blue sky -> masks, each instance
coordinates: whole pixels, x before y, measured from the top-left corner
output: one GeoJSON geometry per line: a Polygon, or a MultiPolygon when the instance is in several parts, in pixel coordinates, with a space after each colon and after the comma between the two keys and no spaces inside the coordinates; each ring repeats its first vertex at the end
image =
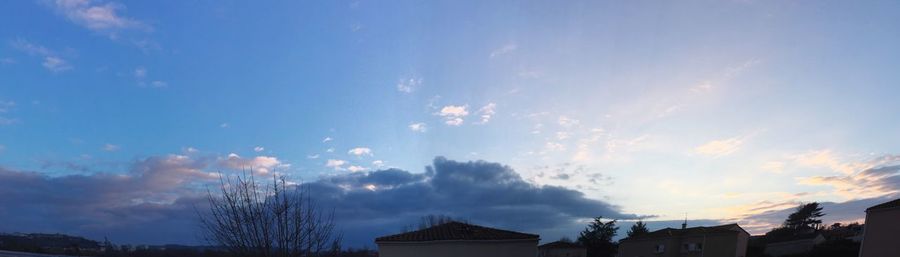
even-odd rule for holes
{"type": "MultiPolygon", "coordinates": [[[[134,168],[158,159],[192,164],[190,171],[211,173],[251,168],[308,182],[393,168],[419,174],[439,155],[455,161],[483,160],[507,165],[532,186],[558,186],[581,192],[585,198],[613,205],[622,218],[642,215],[661,222],[684,218],[737,223],[757,233],[778,224],[779,220],[759,218],[805,201],[847,203],[898,196],[899,116],[900,48],[900,3],[889,1],[854,2],[838,1],[640,1],[618,2],[584,1],[284,1],[265,3],[218,1],[121,2],[117,1],[61,0],[3,2],[0,8],[0,164],[11,177],[37,173],[43,180],[111,175],[142,177],[134,168]]],[[[193,175],[178,180],[179,189],[154,202],[166,205],[191,192],[193,175]]],[[[100,234],[87,220],[43,229],[100,234]]],[[[833,221],[859,220],[862,209],[831,214],[833,221]]],[[[159,238],[134,238],[125,240],[166,242],[159,238]]],[[[102,203],[106,206],[129,206],[128,202],[102,203]]],[[[139,193],[131,201],[149,201],[139,193]]],[[[155,223],[151,217],[133,222],[155,223]]]]}

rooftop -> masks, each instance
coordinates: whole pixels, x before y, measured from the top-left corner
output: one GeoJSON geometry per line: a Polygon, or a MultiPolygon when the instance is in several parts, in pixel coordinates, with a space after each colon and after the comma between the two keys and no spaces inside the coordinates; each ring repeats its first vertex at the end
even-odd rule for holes
{"type": "Polygon", "coordinates": [[[432,241],[455,240],[510,240],[539,239],[538,235],[517,232],[479,226],[460,222],[451,222],[439,225],[420,230],[375,238],[375,242],[419,242],[432,241]]]}
{"type": "Polygon", "coordinates": [[[884,203],[876,205],[866,209],[866,211],[875,210],[886,209],[900,207],[900,199],[895,200],[884,203]]]}
{"type": "Polygon", "coordinates": [[[539,248],[544,249],[551,249],[570,248],[585,248],[582,246],[572,242],[557,241],[545,244],[539,246],[539,248]]]}
{"type": "Polygon", "coordinates": [[[736,224],[727,224],[725,225],[707,227],[692,227],[684,229],[667,228],[651,232],[647,234],[624,239],[624,240],[641,239],[661,238],[700,235],[712,233],[719,233],[746,232],[736,224]]]}

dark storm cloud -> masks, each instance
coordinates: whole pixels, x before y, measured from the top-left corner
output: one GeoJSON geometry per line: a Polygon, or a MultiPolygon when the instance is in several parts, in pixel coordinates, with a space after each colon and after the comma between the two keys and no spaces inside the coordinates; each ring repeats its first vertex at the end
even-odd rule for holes
{"type": "MultiPolygon", "coordinates": [[[[335,210],[336,218],[348,246],[372,245],[374,237],[401,232],[404,228],[417,225],[420,217],[431,214],[440,214],[484,225],[540,234],[555,239],[562,235],[573,236],[584,227],[587,218],[598,216],[620,219],[633,219],[639,216],[621,213],[618,207],[599,200],[589,199],[580,191],[554,186],[538,186],[527,182],[508,166],[482,161],[459,162],[437,157],[423,174],[394,169],[344,174],[326,177],[305,184],[320,207],[335,210]]],[[[101,239],[107,236],[116,243],[178,243],[199,244],[196,209],[204,210],[206,189],[218,186],[218,174],[206,171],[220,168],[216,158],[198,159],[177,154],[136,160],[125,173],[92,173],[85,175],[50,176],[40,173],[0,168],[0,228],[0,232],[61,232],[101,239]]]]}
{"type": "Polygon", "coordinates": [[[345,236],[348,240],[371,244],[372,238],[387,233],[396,233],[408,225],[415,225],[419,217],[430,214],[441,214],[480,224],[535,233],[562,227],[571,228],[571,235],[583,226],[578,220],[598,216],[619,219],[636,219],[638,215],[622,213],[616,206],[597,200],[586,198],[582,192],[555,186],[536,186],[525,181],[511,168],[501,164],[481,161],[459,162],[437,157],[423,175],[395,169],[362,173],[356,173],[328,178],[308,184],[320,202],[334,208],[339,219],[347,224],[345,236]]]}
{"type": "Polygon", "coordinates": [[[204,203],[204,199],[196,188],[202,183],[215,181],[216,176],[201,170],[207,163],[182,156],[153,157],[136,161],[125,174],[96,173],[87,175],[48,176],[37,172],[17,171],[0,167],[0,207],[0,232],[54,232],[69,233],[98,238],[108,236],[112,239],[152,243],[187,241],[196,243],[193,222],[196,216],[193,206],[204,203]]]}

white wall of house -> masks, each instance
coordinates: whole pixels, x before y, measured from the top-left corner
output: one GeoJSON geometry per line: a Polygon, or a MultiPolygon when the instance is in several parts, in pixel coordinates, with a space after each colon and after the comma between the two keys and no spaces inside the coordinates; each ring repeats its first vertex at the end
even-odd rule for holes
{"type": "Polygon", "coordinates": [[[412,242],[377,242],[380,257],[458,257],[462,256],[471,257],[536,257],[538,240],[475,240],[412,242]]]}
{"type": "Polygon", "coordinates": [[[541,249],[540,252],[539,257],[585,257],[587,256],[585,248],[552,248],[550,249],[541,249]]]}

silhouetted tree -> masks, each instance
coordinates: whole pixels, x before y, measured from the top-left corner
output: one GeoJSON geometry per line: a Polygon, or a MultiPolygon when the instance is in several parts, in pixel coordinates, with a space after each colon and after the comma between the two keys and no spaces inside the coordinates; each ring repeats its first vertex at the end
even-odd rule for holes
{"type": "Polygon", "coordinates": [[[429,214],[431,215],[424,216],[420,218],[419,229],[424,229],[439,225],[445,224],[454,221],[451,217],[443,215],[437,215],[429,214]]]}
{"type": "Polygon", "coordinates": [[[615,224],[616,220],[605,222],[602,221],[602,217],[596,217],[591,224],[581,232],[578,238],[578,242],[587,248],[587,253],[589,257],[610,257],[615,255],[617,246],[612,239],[616,236],[618,228],[615,224]]]}
{"type": "Polygon", "coordinates": [[[284,178],[273,177],[273,183],[269,185],[261,185],[255,181],[252,175],[222,178],[220,185],[220,196],[208,191],[209,213],[200,215],[206,238],[210,242],[224,247],[235,256],[262,257],[296,257],[323,256],[336,249],[340,249],[341,236],[334,234],[335,225],[333,212],[325,213],[310,199],[308,189],[298,186],[290,191],[284,178]]]}
{"type": "Polygon", "coordinates": [[[630,229],[627,233],[628,237],[633,237],[642,235],[650,233],[646,226],[646,224],[639,220],[639,221],[632,225],[630,229]]]}
{"type": "Polygon", "coordinates": [[[818,229],[822,222],[819,218],[825,215],[822,211],[823,208],[816,202],[805,204],[798,206],[795,212],[789,215],[783,226],[797,231],[804,229],[818,229]]]}

